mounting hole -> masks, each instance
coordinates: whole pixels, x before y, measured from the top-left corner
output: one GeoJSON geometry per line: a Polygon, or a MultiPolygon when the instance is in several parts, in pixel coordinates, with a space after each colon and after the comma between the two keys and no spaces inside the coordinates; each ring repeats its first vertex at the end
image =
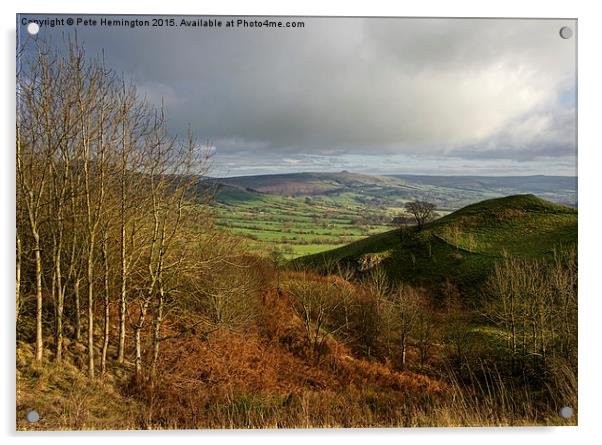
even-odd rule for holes
{"type": "Polygon", "coordinates": [[[573,415],[573,410],[571,407],[565,406],[560,409],[560,416],[566,419],[571,418],[573,415]]]}
{"type": "Polygon", "coordinates": [[[35,423],[38,422],[40,417],[38,412],[36,410],[32,410],[26,413],[26,420],[31,423],[35,423]]]}
{"type": "Polygon", "coordinates": [[[560,29],[559,33],[562,39],[568,39],[572,37],[573,33],[572,29],[570,27],[566,27],[566,26],[560,29]]]}
{"type": "Polygon", "coordinates": [[[27,26],[27,32],[31,35],[35,35],[39,32],[40,28],[40,27],[38,24],[34,22],[30,22],[27,26]]]}

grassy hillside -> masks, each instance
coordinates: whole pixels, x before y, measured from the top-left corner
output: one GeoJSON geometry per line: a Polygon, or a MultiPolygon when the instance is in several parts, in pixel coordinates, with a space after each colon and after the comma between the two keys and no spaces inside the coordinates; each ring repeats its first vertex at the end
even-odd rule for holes
{"type": "Polygon", "coordinates": [[[466,207],[430,223],[419,233],[413,227],[403,232],[399,229],[372,236],[331,251],[298,259],[296,263],[320,267],[326,262],[339,261],[360,269],[365,265],[381,264],[393,279],[439,288],[447,279],[469,293],[474,293],[493,265],[505,253],[528,257],[551,257],[556,249],[563,245],[577,243],[577,210],[548,202],[533,195],[517,195],[503,198],[487,200],[466,207]]]}

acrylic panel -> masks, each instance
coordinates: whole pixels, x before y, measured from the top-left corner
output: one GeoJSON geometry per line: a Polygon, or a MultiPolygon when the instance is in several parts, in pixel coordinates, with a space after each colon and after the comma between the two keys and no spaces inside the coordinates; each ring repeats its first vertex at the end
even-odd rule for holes
{"type": "Polygon", "coordinates": [[[84,15],[18,14],[17,18],[16,133],[16,414],[18,430],[293,428],[333,428],[577,425],[577,19],[84,15]]]}

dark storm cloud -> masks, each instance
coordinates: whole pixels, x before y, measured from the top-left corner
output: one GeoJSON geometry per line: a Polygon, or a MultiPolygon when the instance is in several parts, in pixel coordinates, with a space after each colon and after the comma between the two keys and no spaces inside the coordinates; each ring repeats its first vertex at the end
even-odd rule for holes
{"type": "MultiPolygon", "coordinates": [[[[549,20],[460,20],[418,19],[307,18],[303,29],[233,29],[138,28],[77,30],[89,53],[104,49],[108,65],[126,74],[156,104],[164,98],[172,130],[182,133],[189,121],[199,136],[213,140],[219,154],[243,159],[247,156],[300,163],[299,156],[392,155],[422,154],[471,158],[522,160],[561,158],[574,156],[574,103],[569,99],[575,92],[575,41],[560,39],[558,29],[572,22],[549,20]]],[[[55,38],[66,29],[49,30],[55,38]]],[[[49,35],[43,30],[39,38],[49,35]]]]}

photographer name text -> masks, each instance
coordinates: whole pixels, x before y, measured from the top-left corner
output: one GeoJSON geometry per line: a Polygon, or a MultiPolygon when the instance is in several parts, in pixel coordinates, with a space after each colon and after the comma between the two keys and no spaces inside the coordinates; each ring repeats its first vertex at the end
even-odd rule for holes
{"type": "Polygon", "coordinates": [[[180,28],[213,29],[231,29],[240,28],[249,29],[264,28],[268,29],[291,28],[305,28],[305,22],[297,20],[280,20],[280,18],[254,18],[250,17],[242,18],[190,17],[155,17],[142,19],[133,17],[123,18],[113,18],[83,17],[76,16],[72,17],[34,18],[21,17],[21,25],[26,26],[30,23],[37,23],[41,28],[70,27],[92,27],[115,28],[180,28]]]}

